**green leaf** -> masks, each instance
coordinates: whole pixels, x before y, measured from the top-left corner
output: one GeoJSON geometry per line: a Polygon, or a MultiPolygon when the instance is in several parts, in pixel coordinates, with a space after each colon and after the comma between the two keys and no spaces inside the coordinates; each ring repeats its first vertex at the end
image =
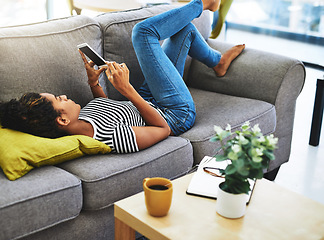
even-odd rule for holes
{"type": "Polygon", "coordinates": [[[267,150],[263,151],[264,155],[266,155],[269,159],[270,160],[275,160],[275,155],[270,151],[265,151],[267,150]]]}
{"type": "Polygon", "coordinates": [[[218,142],[220,140],[218,136],[215,136],[211,138],[210,141],[211,142],[218,142]]]}
{"type": "Polygon", "coordinates": [[[223,169],[219,169],[220,174],[223,176],[225,176],[225,170],[223,169]]]}
{"type": "Polygon", "coordinates": [[[256,156],[252,157],[253,162],[260,163],[262,162],[262,158],[260,157],[254,157],[256,156]]]}
{"type": "Polygon", "coordinates": [[[216,157],[215,155],[216,161],[224,161],[228,159],[226,156],[222,155],[216,155],[216,157]]]}
{"type": "Polygon", "coordinates": [[[250,128],[250,124],[248,121],[244,123],[241,128],[242,128],[243,131],[245,131],[249,129],[250,128]]]}
{"type": "Polygon", "coordinates": [[[263,177],[263,170],[262,169],[258,169],[258,172],[255,178],[258,179],[262,179],[263,177]]]}
{"type": "Polygon", "coordinates": [[[233,164],[231,164],[227,166],[225,170],[225,174],[230,175],[235,173],[237,169],[236,168],[233,164]]]}
{"type": "Polygon", "coordinates": [[[249,182],[244,182],[239,185],[235,186],[236,187],[235,190],[236,194],[238,194],[243,193],[248,194],[250,190],[250,186],[249,182]]]}
{"type": "Polygon", "coordinates": [[[229,159],[236,161],[238,158],[237,154],[232,151],[230,151],[227,156],[228,156],[229,159]]]}
{"type": "Polygon", "coordinates": [[[262,169],[264,169],[268,168],[269,164],[270,159],[269,161],[269,159],[265,159],[265,157],[261,163],[262,169]]]}
{"type": "Polygon", "coordinates": [[[247,177],[248,176],[250,172],[248,168],[244,167],[242,167],[238,169],[238,174],[239,172],[242,176],[247,177]]]}
{"type": "Polygon", "coordinates": [[[223,138],[221,139],[224,139],[230,136],[231,134],[231,133],[227,131],[223,131],[220,136],[223,138]]]}
{"type": "Polygon", "coordinates": [[[262,179],[263,177],[263,170],[261,169],[254,169],[250,171],[249,178],[254,179],[262,179]]]}
{"type": "Polygon", "coordinates": [[[248,194],[248,193],[250,190],[250,185],[247,179],[240,177],[237,175],[233,175],[229,176],[226,176],[225,181],[221,186],[220,184],[221,189],[229,193],[238,194],[244,193],[248,194]]]}
{"type": "Polygon", "coordinates": [[[233,166],[234,164],[237,169],[238,169],[243,167],[244,165],[244,160],[240,158],[241,159],[239,159],[235,161],[233,161],[233,166]]]}
{"type": "Polygon", "coordinates": [[[262,162],[257,162],[251,161],[250,163],[253,168],[260,168],[262,166],[262,162]]]}

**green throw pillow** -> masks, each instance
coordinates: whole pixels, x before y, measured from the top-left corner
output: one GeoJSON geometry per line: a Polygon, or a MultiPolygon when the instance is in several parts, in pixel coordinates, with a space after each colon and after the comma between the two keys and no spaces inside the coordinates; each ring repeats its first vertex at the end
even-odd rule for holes
{"type": "Polygon", "coordinates": [[[90,137],[79,135],[68,136],[55,139],[43,138],[20,132],[9,129],[3,128],[0,125],[0,166],[9,180],[15,180],[23,176],[35,167],[38,167],[46,165],[53,165],[82,156],[86,154],[96,154],[100,153],[104,154],[111,151],[110,147],[105,144],[90,137]]]}

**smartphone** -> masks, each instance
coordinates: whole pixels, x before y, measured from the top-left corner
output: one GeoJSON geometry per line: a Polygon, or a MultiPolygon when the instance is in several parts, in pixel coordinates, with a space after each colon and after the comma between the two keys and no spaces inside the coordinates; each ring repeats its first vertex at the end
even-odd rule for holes
{"type": "Polygon", "coordinates": [[[86,43],[82,43],[82,44],[77,45],[78,49],[79,49],[89,58],[99,67],[105,65],[106,65],[106,61],[94,50],[86,43]]]}

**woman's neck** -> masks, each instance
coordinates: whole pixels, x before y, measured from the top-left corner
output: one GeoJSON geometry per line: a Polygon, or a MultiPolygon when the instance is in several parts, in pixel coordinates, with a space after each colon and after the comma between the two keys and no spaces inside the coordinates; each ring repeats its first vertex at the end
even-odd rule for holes
{"type": "Polygon", "coordinates": [[[78,120],[78,121],[73,124],[74,125],[69,126],[69,130],[68,128],[67,131],[70,135],[85,135],[91,137],[93,137],[94,133],[93,125],[88,122],[83,120],[78,120]]]}

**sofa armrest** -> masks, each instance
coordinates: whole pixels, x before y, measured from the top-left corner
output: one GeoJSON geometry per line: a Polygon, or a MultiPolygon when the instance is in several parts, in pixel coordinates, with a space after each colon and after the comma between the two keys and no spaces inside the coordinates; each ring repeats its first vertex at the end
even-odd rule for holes
{"type": "MultiPolygon", "coordinates": [[[[234,60],[227,73],[224,77],[218,78],[213,70],[201,63],[195,60],[192,61],[186,83],[191,87],[224,94],[260,100],[273,104],[276,110],[276,129],[274,134],[279,138],[279,148],[276,152],[276,160],[270,163],[269,171],[278,167],[283,163],[288,161],[290,153],[295,110],[296,100],[303,87],[305,79],[305,66],[298,60],[253,49],[247,47],[238,58],[234,60]]],[[[218,50],[223,53],[233,45],[222,43],[211,39],[207,42],[213,48],[218,50]]]]}
{"type": "MultiPolygon", "coordinates": [[[[211,91],[224,94],[261,100],[268,102],[274,105],[282,95],[289,95],[289,99],[296,99],[300,92],[303,86],[305,77],[305,70],[303,64],[298,60],[270,53],[252,49],[247,47],[238,58],[234,60],[227,73],[224,77],[218,78],[213,70],[201,63],[195,60],[192,61],[187,82],[190,87],[211,91]]],[[[234,45],[229,44],[216,41],[210,38],[207,43],[213,48],[223,53],[234,45]]],[[[284,99],[289,102],[286,98],[284,99]]]]}

